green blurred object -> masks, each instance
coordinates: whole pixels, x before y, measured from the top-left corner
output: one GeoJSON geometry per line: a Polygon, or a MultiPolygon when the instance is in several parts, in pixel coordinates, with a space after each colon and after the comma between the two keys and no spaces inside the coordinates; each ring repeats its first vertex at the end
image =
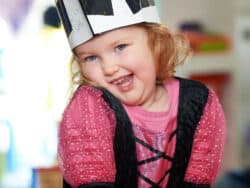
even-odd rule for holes
{"type": "Polygon", "coordinates": [[[13,155],[12,149],[10,149],[11,145],[10,146],[11,140],[10,141],[11,135],[10,136],[11,131],[11,126],[10,122],[6,119],[0,119],[0,182],[1,184],[4,175],[7,171],[11,170],[12,161],[13,155]]]}
{"type": "Polygon", "coordinates": [[[6,169],[6,166],[5,168],[6,164],[6,154],[2,152],[0,152],[0,183],[2,180],[2,178],[6,169]]]}
{"type": "Polygon", "coordinates": [[[222,51],[227,49],[227,45],[225,43],[221,42],[204,42],[200,44],[198,48],[199,50],[199,51],[203,52],[214,51],[222,51]]]}

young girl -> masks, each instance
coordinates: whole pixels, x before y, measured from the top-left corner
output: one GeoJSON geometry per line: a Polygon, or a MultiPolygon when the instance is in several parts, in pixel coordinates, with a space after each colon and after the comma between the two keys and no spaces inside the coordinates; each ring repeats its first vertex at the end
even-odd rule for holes
{"type": "Polygon", "coordinates": [[[186,60],[189,49],[182,37],[171,33],[165,26],[159,23],[153,0],[130,1],[114,0],[110,1],[58,0],[57,5],[60,14],[75,58],[77,62],[79,72],[73,76],[79,76],[79,85],[65,110],[59,129],[59,142],[58,149],[59,163],[64,179],[64,187],[93,187],[138,188],[161,187],[174,188],[209,187],[214,182],[219,169],[225,137],[225,120],[222,108],[214,91],[195,81],[174,77],[175,67],[186,60]]]}

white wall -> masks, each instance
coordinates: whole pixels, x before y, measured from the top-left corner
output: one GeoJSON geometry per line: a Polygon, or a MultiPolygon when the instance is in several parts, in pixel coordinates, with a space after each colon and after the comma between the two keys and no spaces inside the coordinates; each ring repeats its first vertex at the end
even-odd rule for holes
{"type": "Polygon", "coordinates": [[[232,0],[164,0],[163,5],[163,21],[171,28],[176,29],[181,22],[187,20],[201,20],[207,28],[216,30],[216,31],[228,33],[232,33],[233,23],[233,9],[232,0]]]}

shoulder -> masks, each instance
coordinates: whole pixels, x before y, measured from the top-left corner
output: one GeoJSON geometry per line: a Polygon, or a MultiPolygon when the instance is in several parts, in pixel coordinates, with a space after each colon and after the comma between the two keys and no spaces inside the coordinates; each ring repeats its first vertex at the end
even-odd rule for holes
{"type": "Polygon", "coordinates": [[[89,86],[81,86],[77,88],[72,97],[70,100],[69,104],[68,106],[72,105],[77,102],[83,101],[87,101],[89,100],[101,98],[102,92],[99,90],[93,87],[89,86]]]}
{"type": "Polygon", "coordinates": [[[61,131],[65,127],[69,128],[72,123],[69,122],[74,122],[74,127],[79,124],[83,124],[83,120],[87,118],[87,113],[88,115],[90,111],[94,112],[95,106],[102,104],[101,99],[101,92],[96,89],[96,88],[88,86],[82,86],[76,89],[76,90],[70,99],[64,110],[60,124],[59,131],[61,131]]]}
{"type": "Polygon", "coordinates": [[[102,97],[102,91],[90,86],[81,86],[76,90],[71,99],[69,103],[66,107],[64,111],[60,125],[60,130],[63,129],[68,129],[72,127],[76,128],[77,127],[82,129],[82,127],[86,128],[88,127],[101,126],[101,121],[103,121],[107,123],[115,124],[115,120],[114,113],[107,103],[106,103],[102,97]],[[111,122],[106,122],[106,121],[110,121],[111,122]]]}
{"type": "Polygon", "coordinates": [[[179,88],[179,111],[182,110],[189,109],[193,111],[193,115],[197,116],[197,119],[199,115],[200,116],[208,99],[209,91],[208,87],[204,84],[198,81],[187,79],[177,77],[180,83],[178,84],[180,85],[179,88]]]}
{"type": "Polygon", "coordinates": [[[172,97],[175,96],[179,96],[180,105],[183,102],[195,101],[205,103],[207,99],[208,93],[208,87],[204,84],[201,82],[185,78],[177,77],[172,77],[174,78],[170,78],[165,84],[166,89],[168,90],[172,97]]]}
{"type": "MultiPolygon", "coordinates": [[[[215,115],[221,115],[223,116],[222,119],[224,119],[224,115],[223,109],[219,99],[217,95],[213,89],[208,87],[203,83],[199,81],[182,78],[177,77],[176,79],[178,79],[180,83],[180,97],[181,97],[187,100],[188,99],[192,101],[197,100],[197,102],[199,102],[203,101],[204,109],[202,114],[206,113],[207,115],[210,114],[210,115],[215,113],[212,112],[218,111],[219,113],[215,115]]],[[[204,117],[206,116],[204,115],[203,115],[204,117]]]]}
{"type": "Polygon", "coordinates": [[[204,93],[208,94],[208,87],[203,83],[199,81],[189,79],[185,78],[176,77],[176,79],[178,79],[180,83],[180,89],[183,90],[188,91],[192,93],[197,92],[197,94],[204,93]]]}
{"type": "Polygon", "coordinates": [[[94,87],[90,86],[80,86],[74,93],[68,104],[65,109],[63,114],[63,118],[64,118],[68,115],[67,114],[75,115],[73,114],[79,115],[85,113],[95,113],[93,112],[98,111],[102,110],[107,113],[111,111],[108,104],[105,102],[102,96],[103,95],[102,91],[94,87]]]}

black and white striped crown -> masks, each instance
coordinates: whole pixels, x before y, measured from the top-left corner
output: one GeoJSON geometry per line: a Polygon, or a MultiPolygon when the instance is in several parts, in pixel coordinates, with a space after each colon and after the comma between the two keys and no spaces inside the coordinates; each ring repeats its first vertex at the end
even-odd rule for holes
{"type": "Polygon", "coordinates": [[[94,36],[101,33],[114,29],[121,27],[144,22],[155,23],[159,23],[160,21],[155,5],[154,0],[56,0],[56,3],[58,11],[68,38],[71,49],[72,49],[90,39],[94,36]]]}

